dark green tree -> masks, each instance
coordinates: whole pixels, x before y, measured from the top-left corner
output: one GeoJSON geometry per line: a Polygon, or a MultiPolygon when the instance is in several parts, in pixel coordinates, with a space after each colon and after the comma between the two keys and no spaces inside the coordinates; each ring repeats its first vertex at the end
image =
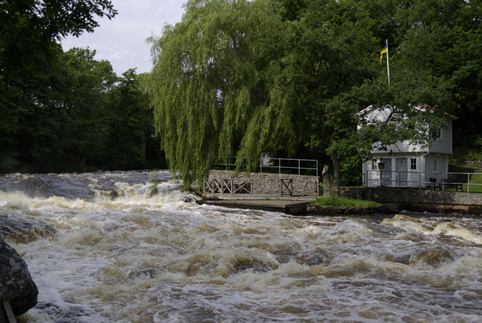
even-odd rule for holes
{"type": "Polygon", "coordinates": [[[63,54],[62,59],[62,74],[63,106],[62,125],[64,142],[63,149],[66,159],[64,163],[74,169],[87,169],[91,167],[99,167],[108,148],[106,138],[108,131],[106,106],[110,104],[112,99],[110,94],[114,89],[118,79],[114,72],[110,63],[104,60],[98,62],[95,58],[95,50],[75,48],[63,54]]]}
{"type": "MultiPolygon", "coordinates": [[[[389,39],[393,58],[393,76],[409,73],[407,79],[414,78],[420,78],[431,79],[430,83],[445,83],[445,89],[450,95],[444,105],[448,111],[460,118],[454,128],[454,146],[462,145],[470,147],[479,137],[482,146],[482,134],[477,124],[471,121],[481,119],[481,65],[482,3],[478,1],[450,0],[432,0],[428,1],[418,0],[405,1],[391,0],[376,0],[372,1],[361,1],[360,5],[366,7],[371,18],[375,20],[374,32],[378,39],[389,39]]],[[[447,98],[446,93],[442,97],[447,98]]]]}
{"type": "Polygon", "coordinates": [[[159,165],[160,160],[159,156],[152,155],[152,152],[157,150],[158,142],[151,140],[154,135],[153,113],[148,94],[142,84],[140,76],[136,74],[135,69],[130,69],[123,74],[111,95],[112,99],[107,107],[105,117],[107,130],[106,137],[106,148],[104,154],[104,161],[102,167],[109,169],[136,169],[147,168],[151,166],[159,165]]]}
{"type": "Polygon", "coordinates": [[[332,104],[337,97],[362,84],[365,80],[376,77],[377,69],[373,59],[377,41],[371,32],[373,22],[362,8],[357,8],[347,1],[310,1],[304,13],[296,24],[291,24],[292,30],[286,48],[282,68],[276,79],[275,86],[281,97],[273,97],[273,102],[277,102],[290,118],[289,130],[292,147],[286,147],[296,152],[305,147],[309,153],[320,159],[325,155],[331,158],[335,172],[335,183],[339,185],[339,169],[340,159],[338,146],[341,138],[346,136],[347,130],[356,132],[356,125],[353,121],[356,111],[332,104]]]}
{"type": "Polygon", "coordinates": [[[62,52],[57,42],[67,34],[78,35],[85,31],[91,32],[98,24],[94,18],[106,16],[110,19],[116,14],[110,1],[102,0],[86,1],[34,0],[6,0],[0,2],[0,136],[2,140],[0,151],[0,171],[30,169],[25,165],[33,165],[40,168],[55,161],[51,158],[62,150],[60,143],[56,144],[61,138],[59,118],[62,102],[61,86],[63,82],[57,78],[60,68],[59,58],[62,52]]]}
{"type": "Polygon", "coordinates": [[[28,90],[28,82],[35,82],[32,78],[41,77],[50,72],[52,62],[59,53],[56,41],[69,34],[77,36],[85,31],[92,32],[98,24],[95,18],[105,16],[110,19],[117,14],[109,0],[96,0],[87,2],[74,0],[6,0],[0,2],[0,104],[1,108],[0,123],[1,128],[8,131],[16,125],[13,121],[19,120],[15,112],[17,106],[29,98],[29,93],[22,93],[28,90]]]}

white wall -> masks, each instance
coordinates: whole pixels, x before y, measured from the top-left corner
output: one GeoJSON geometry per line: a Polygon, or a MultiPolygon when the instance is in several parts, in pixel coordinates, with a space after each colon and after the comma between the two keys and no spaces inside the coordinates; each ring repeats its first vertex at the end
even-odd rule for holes
{"type": "Polygon", "coordinates": [[[393,156],[378,154],[376,159],[378,164],[381,160],[385,161],[391,157],[390,165],[380,172],[378,168],[372,169],[372,160],[365,161],[362,166],[365,182],[365,186],[370,187],[388,186],[395,187],[399,186],[406,187],[411,187],[428,186],[430,183],[430,177],[434,178],[440,183],[444,177],[444,173],[448,172],[448,166],[449,156],[446,154],[429,154],[395,155],[393,156]],[[405,159],[407,169],[405,174],[399,174],[396,170],[396,162],[397,158],[401,158],[405,159]],[[411,170],[411,160],[413,157],[416,161],[416,169],[411,170]],[[437,170],[434,169],[434,160],[437,160],[437,170]],[[389,173],[389,168],[392,171],[389,173]]]}
{"type": "Polygon", "coordinates": [[[441,136],[435,140],[433,142],[431,146],[430,147],[430,152],[437,153],[452,154],[452,120],[447,118],[447,126],[441,128],[441,136]]]}

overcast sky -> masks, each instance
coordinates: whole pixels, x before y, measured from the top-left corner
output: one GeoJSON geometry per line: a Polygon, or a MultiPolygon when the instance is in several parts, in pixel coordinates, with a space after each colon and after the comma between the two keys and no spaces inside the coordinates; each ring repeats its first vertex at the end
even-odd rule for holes
{"type": "Polygon", "coordinates": [[[111,0],[118,13],[116,17],[111,20],[104,18],[99,20],[100,26],[92,33],[85,33],[78,38],[74,37],[68,37],[61,42],[64,52],[73,47],[89,48],[96,51],[96,60],[108,60],[112,65],[115,73],[119,76],[130,68],[137,68],[137,73],[151,72],[152,62],[150,51],[151,46],[144,41],[152,35],[160,36],[164,25],[167,23],[172,25],[181,20],[184,10],[183,5],[187,0],[111,0]]]}

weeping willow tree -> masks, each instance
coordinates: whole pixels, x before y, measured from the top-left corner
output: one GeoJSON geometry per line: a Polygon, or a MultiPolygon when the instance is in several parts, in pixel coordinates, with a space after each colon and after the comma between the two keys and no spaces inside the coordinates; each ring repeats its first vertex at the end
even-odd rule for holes
{"type": "Polygon", "coordinates": [[[286,134],[281,111],[273,106],[270,91],[281,53],[279,49],[284,33],[276,5],[270,0],[247,1],[243,0],[192,0],[187,2],[182,20],[174,26],[166,25],[160,38],[151,38],[154,66],[151,76],[150,85],[155,114],[155,125],[172,171],[182,176],[185,186],[189,185],[193,180],[205,177],[211,161],[219,156],[236,154],[240,157],[246,158],[252,167],[259,159],[260,151],[274,145],[287,136],[279,136],[279,132],[286,134]]]}

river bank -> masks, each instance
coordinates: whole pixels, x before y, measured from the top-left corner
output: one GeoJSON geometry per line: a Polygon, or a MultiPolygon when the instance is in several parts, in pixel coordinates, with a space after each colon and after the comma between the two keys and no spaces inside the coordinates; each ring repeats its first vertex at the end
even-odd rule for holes
{"type": "Polygon", "coordinates": [[[207,195],[195,190],[192,192],[200,198],[195,203],[220,206],[231,208],[248,209],[267,211],[281,212],[286,214],[302,216],[303,215],[356,215],[379,214],[395,214],[401,210],[396,204],[386,204],[375,207],[332,206],[328,206],[312,205],[311,203],[315,201],[319,196],[290,196],[276,197],[269,195],[238,194],[231,195],[227,194],[207,195]]]}
{"type": "Polygon", "coordinates": [[[360,198],[366,200],[375,201],[383,205],[376,207],[319,206],[310,205],[318,196],[287,196],[279,197],[268,195],[238,194],[215,194],[205,195],[198,191],[193,192],[201,198],[196,203],[222,206],[233,208],[249,209],[281,212],[293,215],[332,215],[383,214],[394,214],[404,210],[415,212],[454,213],[477,215],[482,215],[482,194],[474,194],[455,192],[445,192],[425,190],[386,188],[355,188],[351,189],[344,189],[340,192],[342,197],[353,198],[360,198]]]}

